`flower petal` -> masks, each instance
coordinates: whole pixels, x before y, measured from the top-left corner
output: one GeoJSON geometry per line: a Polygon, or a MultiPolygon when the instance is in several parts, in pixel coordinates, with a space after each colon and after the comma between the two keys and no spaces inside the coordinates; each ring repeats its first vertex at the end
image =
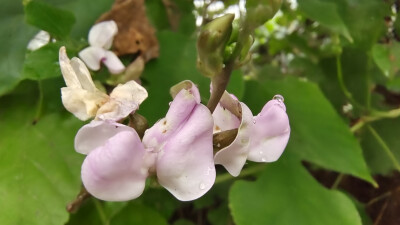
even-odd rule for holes
{"type": "Polygon", "coordinates": [[[75,72],[76,75],[79,81],[82,88],[88,91],[94,92],[99,90],[96,88],[89,71],[85,65],[79,58],[73,57],[70,62],[70,64],[75,72]]]}
{"type": "Polygon", "coordinates": [[[41,30],[29,41],[27,48],[29,50],[34,51],[44,46],[50,42],[50,35],[48,32],[41,30]]]}
{"type": "Polygon", "coordinates": [[[60,68],[65,82],[67,86],[67,87],[76,88],[82,88],[82,87],[74,69],[72,66],[70,61],[66,53],[66,48],[63,46],[62,46],[59,51],[59,60],[60,68]]]}
{"type": "Polygon", "coordinates": [[[125,67],[118,57],[111,51],[107,51],[105,52],[105,56],[102,60],[102,61],[107,67],[111,74],[118,74],[123,72],[125,69],[125,67]]]}
{"type": "Polygon", "coordinates": [[[106,53],[107,51],[102,48],[98,47],[90,46],[86,48],[79,52],[79,56],[89,68],[90,69],[94,71],[96,71],[100,69],[100,62],[106,58],[106,53]]]}
{"type": "Polygon", "coordinates": [[[158,181],[163,186],[178,199],[182,201],[188,201],[196,199],[202,196],[211,188],[215,181],[216,174],[214,165],[212,140],[213,138],[212,132],[213,120],[208,108],[199,104],[193,110],[185,121],[181,121],[182,125],[173,135],[171,135],[160,150],[156,165],[158,181]]]}
{"type": "MultiPolygon", "coordinates": [[[[238,130],[238,133],[234,141],[228,146],[222,149],[216,153],[214,158],[215,164],[219,164],[223,165],[232,176],[238,176],[244,165],[246,161],[248,154],[249,150],[250,137],[253,124],[252,122],[253,116],[251,111],[244,103],[240,103],[242,112],[242,116],[240,126],[238,130]]],[[[215,122],[215,116],[214,119],[215,122]]]]}
{"type": "Polygon", "coordinates": [[[136,198],[142,194],[145,186],[145,181],[148,175],[148,168],[143,164],[145,151],[139,137],[136,132],[128,131],[122,131],[108,139],[105,143],[94,150],[87,156],[83,163],[81,174],[83,183],[88,192],[99,199],[109,201],[126,201],[136,198]]]}
{"type": "Polygon", "coordinates": [[[62,102],[65,108],[74,115],[81,120],[86,120],[95,116],[98,110],[100,105],[104,104],[109,98],[107,95],[99,91],[92,92],[79,88],[63,87],[65,88],[61,88],[62,102]]]}
{"type": "Polygon", "coordinates": [[[290,134],[290,128],[289,121],[288,117],[286,113],[286,108],[283,102],[279,100],[270,100],[263,108],[261,112],[256,116],[254,118],[254,124],[251,135],[251,139],[250,150],[248,158],[249,160],[257,162],[271,162],[275,161],[280,157],[284,150],[287,144],[290,134]]]}
{"type": "Polygon", "coordinates": [[[75,147],[76,151],[82,154],[89,154],[93,150],[101,146],[105,145],[107,140],[121,132],[126,131],[137,133],[134,129],[128,126],[118,123],[110,121],[95,121],[95,120],[90,123],[82,127],[77,133],[75,140],[75,147]]]}
{"type": "Polygon", "coordinates": [[[120,119],[124,118],[136,110],[143,101],[147,98],[148,94],[145,88],[140,85],[134,81],[130,81],[125,84],[119,85],[114,89],[110,95],[110,100],[101,107],[97,113],[98,118],[102,120],[112,120],[116,121],[120,119]]]}
{"type": "Polygon", "coordinates": [[[241,123],[239,119],[226,108],[224,108],[219,104],[218,104],[214,111],[212,115],[214,119],[214,133],[238,128],[240,124],[241,123]]]}
{"type": "Polygon", "coordinates": [[[143,142],[146,143],[146,148],[150,148],[159,149],[168,138],[178,130],[180,129],[183,124],[187,121],[191,114],[195,106],[199,104],[200,100],[198,90],[194,84],[190,90],[183,89],[177,94],[172,102],[165,118],[160,120],[154,125],[150,129],[146,130],[145,134],[143,138],[143,142]]]}
{"type": "Polygon", "coordinates": [[[89,44],[92,46],[108,49],[111,47],[114,36],[117,34],[118,30],[117,24],[114,21],[110,20],[111,21],[106,21],[95,24],[90,30],[89,33],[89,44]]]}

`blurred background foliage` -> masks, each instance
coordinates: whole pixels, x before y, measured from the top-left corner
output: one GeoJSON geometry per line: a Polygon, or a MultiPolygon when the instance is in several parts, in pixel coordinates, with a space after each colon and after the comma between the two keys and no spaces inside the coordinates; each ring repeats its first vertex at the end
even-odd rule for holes
{"type": "MultiPolygon", "coordinates": [[[[214,186],[204,197],[192,202],[180,202],[167,192],[150,182],[142,196],[135,200],[123,203],[105,202],[91,198],[85,201],[77,212],[69,214],[66,210],[67,204],[74,200],[80,189],[80,166],[84,157],[73,150],[73,142],[76,132],[84,123],[75,118],[62,107],[59,88],[65,86],[58,64],[58,48],[65,45],[71,58],[87,44],[87,33],[100,15],[109,10],[113,2],[109,0],[40,0],[23,1],[3,0],[0,10],[0,163],[0,224],[70,224],[165,224],[182,225],[199,224],[222,225],[227,224],[248,225],[339,224],[344,225],[399,224],[400,196],[400,74],[400,20],[398,16],[400,0],[286,0],[275,17],[256,29],[254,34],[255,42],[251,50],[252,59],[233,73],[227,89],[244,102],[257,114],[265,103],[277,93],[284,95],[292,131],[287,149],[279,161],[265,165],[247,163],[239,178],[233,178],[217,165],[218,176],[214,186]],[[27,51],[27,44],[39,30],[45,30],[56,40],[35,51],[27,51]]],[[[209,80],[196,70],[196,36],[201,25],[226,12],[245,10],[244,2],[237,0],[195,0],[146,0],[147,16],[155,28],[161,56],[148,62],[141,77],[142,83],[149,92],[149,97],[141,106],[139,112],[152,124],[165,115],[171,98],[168,94],[171,86],[187,78],[199,85],[203,103],[209,98],[209,80]],[[179,16],[171,23],[170,6],[179,16]]],[[[256,4],[269,4],[260,0],[256,4]]]]}

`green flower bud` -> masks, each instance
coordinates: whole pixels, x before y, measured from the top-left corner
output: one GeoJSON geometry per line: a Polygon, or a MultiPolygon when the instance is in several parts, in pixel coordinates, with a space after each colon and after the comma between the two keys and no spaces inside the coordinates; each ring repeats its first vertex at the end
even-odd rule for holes
{"type": "Polygon", "coordinates": [[[232,29],[232,22],[234,18],[234,14],[228,14],[221,17],[215,19],[204,26],[198,38],[197,45],[198,58],[197,59],[197,67],[205,76],[212,77],[217,74],[222,70],[223,66],[223,59],[224,55],[225,47],[231,35],[232,29]]]}
{"type": "Polygon", "coordinates": [[[246,3],[246,7],[247,11],[246,16],[246,24],[250,29],[254,29],[259,26],[264,24],[266,22],[273,17],[280,8],[282,3],[282,0],[247,0],[246,3]]]}

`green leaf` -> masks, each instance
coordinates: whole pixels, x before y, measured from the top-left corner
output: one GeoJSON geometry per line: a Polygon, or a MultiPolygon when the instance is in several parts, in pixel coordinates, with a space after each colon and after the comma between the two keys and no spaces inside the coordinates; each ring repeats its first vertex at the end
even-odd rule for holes
{"type": "Polygon", "coordinates": [[[329,28],[333,31],[338,33],[342,35],[346,38],[351,42],[354,42],[347,27],[338,11],[337,2],[336,4],[331,2],[320,0],[299,0],[298,2],[299,6],[299,10],[305,14],[309,18],[316,21],[329,28]]]}
{"type": "Polygon", "coordinates": [[[379,68],[387,78],[394,78],[395,75],[398,74],[400,67],[400,44],[397,42],[392,42],[389,44],[375,44],[372,49],[372,56],[375,62],[379,68]]]}
{"type": "Polygon", "coordinates": [[[61,43],[50,43],[35,51],[28,53],[25,60],[24,64],[23,73],[23,77],[27,79],[40,80],[48,78],[57,77],[61,76],[60,65],[59,67],[58,58],[59,48],[61,47],[61,43]]]}
{"type": "Polygon", "coordinates": [[[196,69],[196,44],[195,40],[182,34],[168,31],[163,31],[158,33],[158,38],[160,45],[160,57],[146,64],[146,68],[142,74],[143,84],[150,94],[148,98],[140,107],[139,113],[145,116],[151,124],[165,116],[169,106],[168,103],[173,100],[169,93],[170,87],[184,80],[192,80],[199,88],[202,95],[202,100],[207,98],[209,95],[210,82],[208,78],[202,76],[196,69]]]}
{"type": "MultiPolygon", "coordinates": [[[[369,130],[364,130],[361,137],[361,142],[364,152],[365,157],[369,167],[372,173],[377,174],[388,174],[396,169],[393,162],[383,148],[369,130]]],[[[389,148],[393,154],[398,163],[400,163],[400,140],[396,134],[399,134],[400,130],[400,117],[395,119],[387,119],[375,122],[371,125],[389,148]]]]}
{"type": "Polygon", "coordinates": [[[237,181],[232,187],[229,195],[231,212],[236,225],[257,225],[261,224],[266,225],[322,225],[335,225],[339,224],[344,225],[361,225],[361,220],[355,207],[349,198],[340,192],[335,190],[328,190],[319,184],[305,169],[298,161],[286,158],[270,165],[266,169],[259,179],[255,182],[237,181]]]}
{"type": "Polygon", "coordinates": [[[57,8],[45,3],[36,1],[29,1],[25,6],[25,19],[27,23],[37,27],[38,28],[46,31],[57,38],[66,38],[70,32],[75,22],[74,16],[71,12],[57,8]]]}
{"type": "Polygon", "coordinates": [[[23,66],[24,56],[28,42],[34,35],[37,31],[24,23],[23,11],[22,4],[18,1],[8,0],[2,3],[0,18],[0,48],[2,52],[0,56],[0,96],[3,95],[13,89],[19,82],[21,78],[21,71],[23,66]]]}
{"type": "Polygon", "coordinates": [[[163,217],[156,211],[142,204],[141,204],[134,201],[129,203],[129,205],[122,210],[111,220],[111,224],[116,225],[127,225],[125,224],[134,225],[141,225],[145,224],[158,225],[168,225],[168,224],[167,220],[163,217]]]}
{"type": "MultiPolygon", "coordinates": [[[[69,215],[65,209],[68,202],[74,199],[80,187],[80,168],[83,156],[74,151],[73,144],[73,139],[78,129],[82,126],[81,122],[68,113],[60,113],[56,110],[42,116],[38,122],[34,123],[38,95],[31,85],[24,85],[13,94],[0,99],[0,150],[0,215],[0,224],[9,225],[19,224],[46,225],[66,224],[69,215]]],[[[57,94],[53,93],[56,98],[60,99],[59,88],[57,94]]],[[[46,104],[51,108],[54,104],[46,104]]]]}
{"type": "Polygon", "coordinates": [[[286,152],[282,157],[286,154],[294,154],[305,160],[312,162],[322,167],[344,173],[353,175],[370,182],[375,183],[370,175],[362,155],[361,147],[347,126],[321,92],[317,85],[311,82],[301,81],[294,78],[289,78],[284,80],[272,80],[261,84],[253,81],[247,82],[244,102],[252,109],[253,114],[257,114],[261,109],[264,104],[276,94],[280,94],[284,96],[291,127],[291,135],[286,152]]]}

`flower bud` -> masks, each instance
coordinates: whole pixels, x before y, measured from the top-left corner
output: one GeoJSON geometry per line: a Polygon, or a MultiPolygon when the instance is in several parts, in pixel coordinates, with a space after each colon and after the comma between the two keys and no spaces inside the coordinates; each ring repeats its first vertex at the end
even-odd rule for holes
{"type": "Polygon", "coordinates": [[[222,70],[223,66],[223,57],[226,43],[227,43],[231,35],[232,29],[232,22],[234,18],[234,14],[227,14],[223,16],[215,19],[206,25],[205,25],[200,34],[198,38],[197,45],[198,56],[197,63],[198,68],[205,76],[212,77],[217,74],[222,70]]]}
{"type": "Polygon", "coordinates": [[[246,24],[250,29],[254,29],[259,26],[264,24],[266,22],[273,17],[280,8],[282,3],[282,0],[247,0],[246,3],[247,14],[246,15],[246,24]]]}

